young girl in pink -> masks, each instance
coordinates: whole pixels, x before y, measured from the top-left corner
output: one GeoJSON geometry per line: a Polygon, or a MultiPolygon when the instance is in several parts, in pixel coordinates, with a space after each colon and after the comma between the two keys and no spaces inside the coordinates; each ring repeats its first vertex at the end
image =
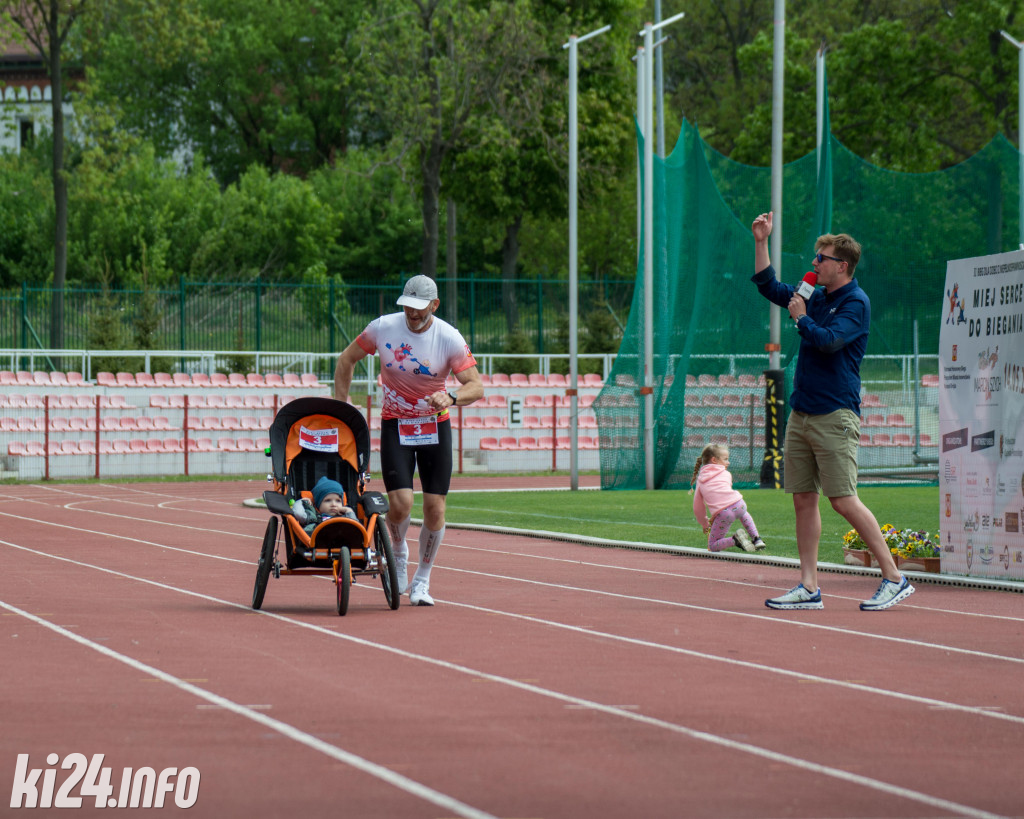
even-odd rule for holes
{"type": "Polygon", "coordinates": [[[729,452],[727,447],[717,444],[707,445],[697,460],[691,482],[694,486],[693,512],[704,533],[709,535],[708,548],[712,551],[721,551],[734,545],[748,552],[764,549],[766,545],[760,537],[755,524],[740,493],[732,487],[732,475],[728,472],[729,452]],[[743,527],[732,537],[727,535],[732,524],[738,517],[743,527]],[[711,522],[707,521],[709,511],[711,516],[711,522]]]}

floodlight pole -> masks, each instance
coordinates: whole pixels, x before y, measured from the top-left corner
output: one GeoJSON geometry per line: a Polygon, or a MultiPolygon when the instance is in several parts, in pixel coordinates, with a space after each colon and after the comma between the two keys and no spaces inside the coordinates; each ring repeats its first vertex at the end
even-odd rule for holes
{"type": "MultiPolygon", "coordinates": [[[[772,254],[777,277],[781,279],[783,267],[782,220],[783,125],[785,21],[785,0],[775,0],[774,38],[773,43],[773,77],[771,163],[771,208],[773,212],[773,228],[771,240],[772,254]]],[[[781,365],[781,314],[779,305],[772,303],[770,307],[770,320],[769,369],[778,370],[781,365]]]]}
{"type": "Polygon", "coordinates": [[[578,450],[578,360],[577,337],[578,303],[578,249],[577,244],[578,222],[578,147],[577,92],[578,61],[577,48],[580,43],[609,30],[611,26],[607,25],[580,37],[571,34],[568,42],[562,47],[569,50],[569,264],[569,326],[570,368],[568,393],[570,397],[570,486],[573,491],[579,489],[578,450]]]}
{"type": "Polygon", "coordinates": [[[653,170],[653,107],[651,103],[653,98],[654,32],[683,18],[685,14],[681,13],[656,24],[648,22],[639,34],[644,37],[644,166],[644,364],[642,394],[644,398],[643,440],[645,468],[645,489],[654,490],[654,416],[653,389],[653,170]]]}
{"type": "Polygon", "coordinates": [[[824,134],[825,86],[825,47],[823,43],[816,54],[816,118],[817,172],[818,179],[820,179],[823,140],[829,136],[824,134]]]}
{"type": "Polygon", "coordinates": [[[1024,44],[1017,40],[1004,30],[999,33],[1018,50],[1018,133],[1019,175],[1019,247],[1024,250],[1024,44]]]}

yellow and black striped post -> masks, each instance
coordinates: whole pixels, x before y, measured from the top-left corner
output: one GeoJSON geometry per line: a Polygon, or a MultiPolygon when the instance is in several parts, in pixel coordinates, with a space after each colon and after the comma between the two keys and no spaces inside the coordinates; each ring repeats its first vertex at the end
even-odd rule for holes
{"type": "Polygon", "coordinates": [[[765,394],[765,452],[760,474],[760,488],[783,489],[783,449],[786,399],[785,394],[785,378],[783,370],[767,370],[765,374],[766,385],[765,394]]]}

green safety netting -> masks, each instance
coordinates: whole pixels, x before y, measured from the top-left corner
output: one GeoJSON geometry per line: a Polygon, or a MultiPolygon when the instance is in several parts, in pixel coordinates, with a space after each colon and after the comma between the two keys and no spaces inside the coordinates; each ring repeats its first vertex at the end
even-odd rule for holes
{"type": "MultiPolygon", "coordinates": [[[[821,149],[783,167],[782,258],[773,242],[771,256],[784,281],[796,284],[809,269],[816,238],[824,232],[852,234],[864,251],[855,276],[872,301],[871,335],[861,373],[863,388],[860,464],[862,476],[927,474],[938,455],[937,358],[939,329],[949,305],[942,290],[947,260],[982,256],[1019,247],[1020,153],[1000,134],[979,153],[955,167],[932,173],[896,173],[869,164],[830,136],[821,149]]],[[[764,374],[768,366],[769,306],[749,280],[753,272],[752,220],[771,206],[771,169],[734,163],[703,142],[696,127],[685,122],[676,146],[668,157],[654,160],[653,349],[653,394],[654,480],[656,488],[688,488],[697,456],[705,444],[716,440],[730,445],[731,467],[737,485],[759,486],[772,432],[766,442],[764,374]]],[[[600,434],[602,487],[612,489],[645,488],[644,406],[644,260],[641,252],[629,320],[614,368],[595,404],[600,434]]],[[[786,396],[798,345],[798,335],[784,310],[781,323],[781,362],[787,373],[786,396]]]]}

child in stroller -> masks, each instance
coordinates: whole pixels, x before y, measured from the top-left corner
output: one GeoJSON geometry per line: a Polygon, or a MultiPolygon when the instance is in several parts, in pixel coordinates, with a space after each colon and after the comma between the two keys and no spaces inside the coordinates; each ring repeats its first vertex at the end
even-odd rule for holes
{"type": "Polygon", "coordinates": [[[340,483],[323,476],[317,481],[312,490],[313,502],[303,497],[296,501],[292,508],[292,514],[303,526],[305,533],[310,534],[325,519],[342,516],[357,521],[357,516],[351,507],[347,506],[344,499],[344,490],[340,483]]]}

